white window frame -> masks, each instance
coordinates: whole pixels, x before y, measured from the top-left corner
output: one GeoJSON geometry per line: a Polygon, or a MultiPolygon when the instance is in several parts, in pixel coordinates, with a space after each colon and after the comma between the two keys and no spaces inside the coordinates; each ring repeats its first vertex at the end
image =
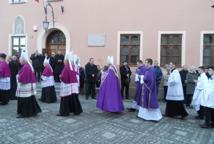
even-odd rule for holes
{"type": "Polygon", "coordinates": [[[201,31],[200,34],[200,65],[203,65],[203,55],[204,41],[203,42],[204,39],[204,35],[207,34],[214,34],[214,31],[201,31]]]}
{"type": "Polygon", "coordinates": [[[28,43],[26,42],[28,42],[27,38],[28,40],[28,35],[26,34],[9,34],[9,51],[8,52],[11,56],[12,54],[12,37],[17,36],[17,37],[21,36],[25,37],[25,48],[27,51],[27,47],[28,43]]]}
{"type": "Polygon", "coordinates": [[[158,56],[157,54],[158,58],[159,63],[161,59],[161,35],[164,34],[182,34],[182,39],[181,54],[181,66],[185,65],[186,61],[186,31],[159,31],[158,34],[158,52],[157,50],[158,54],[157,52],[158,56]]]}
{"type": "Polygon", "coordinates": [[[20,2],[13,2],[13,0],[9,0],[9,3],[12,4],[22,4],[28,2],[28,0],[23,0],[20,2]]]}
{"type": "Polygon", "coordinates": [[[13,23],[12,28],[12,34],[9,34],[9,38],[8,39],[9,41],[8,44],[9,42],[8,46],[9,44],[8,54],[10,54],[11,56],[12,52],[12,37],[15,36],[24,36],[26,41],[25,42],[25,48],[27,51],[28,43],[28,34],[26,32],[26,22],[23,16],[19,15],[17,15],[13,23]],[[23,19],[24,27],[24,33],[22,34],[15,34],[15,29],[16,19],[17,17],[21,17],[22,21],[23,19]]]}
{"type": "Polygon", "coordinates": [[[64,0],[47,0],[47,2],[57,2],[62,1],[64,0]]]}
{"type": "Polygon", "coordinates": [[[139,57],[142,61],[143,55],[143,31],[118,31],[117,34],[117,60],[116,64],[119,65],[120,65],[120,36],[123,34],[140,34],[140,48],[139,53],[139,57]]]}

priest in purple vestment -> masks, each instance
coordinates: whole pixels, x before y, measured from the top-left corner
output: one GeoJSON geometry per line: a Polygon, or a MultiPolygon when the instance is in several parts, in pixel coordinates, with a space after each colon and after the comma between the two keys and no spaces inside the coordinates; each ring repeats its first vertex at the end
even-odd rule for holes
{"type": "Polygon", "coordinates": [[[160,121],[162,117],[162,115],[159,108],[157,93],[156,88],[156,77],[154,68],[152,65],[153,62],[152,59],[149,58],[145,60],[145,66],[147,67],[147,71],[145,73],[143,80],[144,81],[143,88],[143,104],[140,108],[138,113],[138,117],[139,117],[145,120],[158,121],[160,121]]]}
{"type": "Polygon", "coordinates": [[[42,74],[41,78],[42,94],[40,100],[43,102],[49,103],[53,103],[57,101],[57,100],[54,84],[55,84],[54,81],[53,70],[50,64],[49,65],[49,61],[50,59],[45,58],[44,62],[43,63],[44,67],[45,67],[42,74]]]}
{"type": "Polygon", "coordinates": [[[26,50],[22,50],[22,52],[20,58],[20,62],[22,66],[22,67],[18,73],[17,78],[18,83],[17,88],[16,94],[18,98],[17,99],[17,114],[18,114],[17,118],[28,117],[35,116],[40,112],[41,112],[40,106],[38,104],[35,96],[36,94],[36,80],[33,68],[29,61],[28,56],[26,50]]]}
{"type": "Polygon", "coordinates": [[[104,111],[109,112],[113,112],[118,113],[123,111],[124,109],[120,88],[119,82],[118,73],[115,66],[113,64],[113,57],[108,57],[108,70],[103,74],[102,79],[98,96],[97,101],[97,108],[99,108],[104,111]]]}
{"type": "Polygon", "coordinates": [[[139,106],[143,105],[142,104],[142,94],[143,78],[146,71],[146,67],[144,65],[142,60],[138,60],[137,62],[138,68],[136,70],[135,79],[136,87],[134,99],[132,103],[132,107],[127,109],[131,112],[133,112],[139,109],[139,106]]]}
{"type": "Polygon", "coordinates": [[[0,53],[0,105],[7,105],[9,101],[10,97],[10,82],[11,78],[10,80],[11,75],[10,71],[9,66],[6,61],[5,58],[6,60],[6,54],[2,53],[0,53]]]}
{"type": "Polygon", "coordinates": [[[80,115],[78,114],[82,113],[82,109],[77,96],[79,96],[73,91],[74,89],[73,84],[78,82],[77,76],[77,72],[75,70],[74,61],[72,53],[67,53],[64,60],[64,67],[59,77],[60,77],[61,82],[60,91],[60,98],[61,96],[60,105],[59,114],[56,115],[59,116],[69,116],[69,114],[73,112],[76,115],[80,115]]]}

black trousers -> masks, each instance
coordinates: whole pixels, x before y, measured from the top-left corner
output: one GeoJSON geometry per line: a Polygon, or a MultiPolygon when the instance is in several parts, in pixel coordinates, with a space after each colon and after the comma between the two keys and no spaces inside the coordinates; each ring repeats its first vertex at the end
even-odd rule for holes
{"type": "Polygon", "coordinates": [[[129,83],[127,84],[128,83],[123,83],[122,81],[121,86],[121,94],[124,99],[124,88],[125,90],[125,95],[126,99],[129,99],[129,83]]]}
{"type": "Polygon", "coordinates": [[[60,78],[59,77],[60,73],[54,73],[54,78],[55,82],[60,82],[60,78]]]}
{"type": "Polygon", "coordinates": [[[164,96],[163,100],[166,101],[166,97],[168,86],[164,86],[164,96]]]}
{"type": "Polygon", "coordinates": [[[34,68],[37,81],[40,82],[41,80],[42,68],[34,68]]]}
{"type": "Polygon", "coordinates": [[[184,102],[186,105],[187,100],[186,87],[187,86],[183,86],[183,90],[184,98],[184,102]]]}
{"type": "Polygon", "coordinates": [[[10,99],[10,90],[0,90],[0,103],[1,105],[5,105],[8,104],[8,103],[10,99]]]}
{"type": "Polygon", "coordinates": [[[199,117],[202,119],[204,118],[204,108],[206,107],[200,106],[200,110],[198,111],[197,112],[199,117]]]}
{"type": "Polygon", "coordinates": [[[212,108],[204,107],[204,111],[205,123],[207,126],[211,126],[214,127],[214,109],[212,108]]]}
{"type": "Polygon", "coordinates": [[[187,106],[190,106],[192,100],[193,94],[187,94],[186,97],[186,102],[185,102],[187,106]]]}
{"type": "Polygon", "coordinates": [[[86,85],[86,99],[88,99],[91,94],[92,99],[93,98],[95,98],[96,93],[95,88],[95,84],[97,83],[93,82],[87,82],[86,85]]]}

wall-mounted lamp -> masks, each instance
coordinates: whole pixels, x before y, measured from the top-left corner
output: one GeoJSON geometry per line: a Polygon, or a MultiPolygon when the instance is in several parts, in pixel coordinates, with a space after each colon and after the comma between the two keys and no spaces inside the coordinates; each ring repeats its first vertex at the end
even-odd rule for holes
{"type": "Polygon", "coordinates": [[[49,26],[49,22],[47,18],[48,12],[48,7],[52,8],[51,9],[52,14],[52,18],[53,28],[54,26],[54,22],[55,24],[54,18],[54,14],[53,5],[52,7],[51,3],[48,2],[44,5],[45,19],[43,22],[43,27],[46,32],[48,31],[49,26]]]}
{"type": "Polygon", "coordinates": [[[33,31],[36,32],[38,31],[38,26],[34,25],[33,27],[33,31]]]}
{"type": "Polygon", "coordinates": [[[49,25],[49,21],[47,21],[47,16],[43,22],[43,28],[45,31],[46,33],[48,31],[49,25]]]}
{"type": "Polygon", "coordinates": [[[61,11],[63,15],[64,12],[64,6],[61,6],[61,11]]]}

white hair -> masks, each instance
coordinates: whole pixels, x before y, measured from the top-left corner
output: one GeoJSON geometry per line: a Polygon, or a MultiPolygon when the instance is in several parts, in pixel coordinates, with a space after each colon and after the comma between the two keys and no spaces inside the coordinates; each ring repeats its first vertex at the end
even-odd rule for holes
{"type": "Polygon", "coordinates": [[[112,64],[113,66],[113,56],[108,56],[107,59],[107,64],[112,64]]]}
{"type": "Polygon", "coordinates": [[[33,72],[34,72],[33,66],[32,65],[29,60],[28,55],[28,54],[27,50],[23,49],[21,49],[20,61],[21,60],[25,60],[30,66],[33,72]]]}

